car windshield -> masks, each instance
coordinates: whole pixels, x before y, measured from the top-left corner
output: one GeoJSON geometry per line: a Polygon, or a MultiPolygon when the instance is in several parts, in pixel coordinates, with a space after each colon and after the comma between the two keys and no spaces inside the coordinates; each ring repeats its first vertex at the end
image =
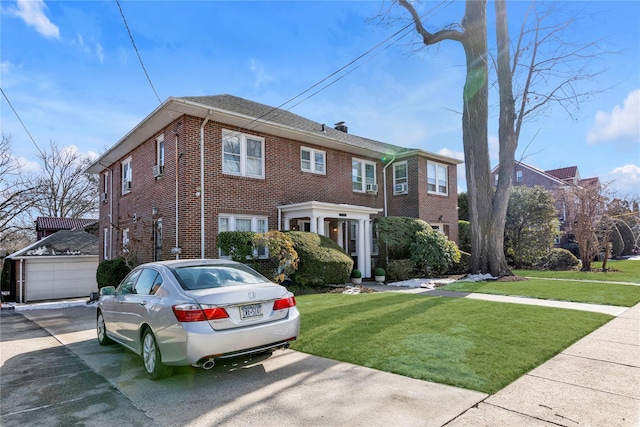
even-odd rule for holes
{"type": "Polygon", "coordinates": [[[233,264],[219,264],[217,265],[202,265],[182,267],[172,269],[175,276],[182,287],[186,290],[208,289],[210,288],[234,286],[250,284],[261,284],[270,281],[254,270],[242,264],[237,265],[233,264]]]}

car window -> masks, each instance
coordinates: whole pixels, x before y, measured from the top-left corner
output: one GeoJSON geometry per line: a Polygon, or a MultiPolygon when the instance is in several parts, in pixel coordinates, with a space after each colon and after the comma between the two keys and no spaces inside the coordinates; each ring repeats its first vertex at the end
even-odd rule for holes
{"type": "Polygon", "coordinates": [[[204,289],[251,284],[259,284],[269,282],[266,278],[254,270],[242,264],[217,264],[212,265],[181,267],[173,270],[174,274],[183,288],[189,290],[204,289]]]}
{"type": "MultiPolygon", "coordinates": [[[[149,295],[154,285],[159,274],[156,270],[145,268],[140,275],[135,285],[134,292],[135,294],[144,295],[149,295]]],[[[153,292],[157,291],[157,287],[153,292]]]]}
{"type": "Polygon", "coordinates": [[[139,270],[135,270],[130,273],[121,283],[116,290],[116,294],[123,295],[132,294],[134,287],[139,276],[142,270],[140,268],[139,270]]]}

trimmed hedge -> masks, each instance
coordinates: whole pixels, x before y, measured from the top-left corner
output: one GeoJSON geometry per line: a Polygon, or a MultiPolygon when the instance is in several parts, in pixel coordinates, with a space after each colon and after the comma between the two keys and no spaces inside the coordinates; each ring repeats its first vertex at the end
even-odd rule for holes
{"type": "Polygon", "coordinates": [[[99,289],[106,286],[117,286],[126,276],[132,269],[127,264],[124,258],[117,258],[115,259],[102,261],[98,266],[96,273],[96,278],[99,289]]]}
{"type": "Polygon", "coordinates": [[[545,267],[549,270],[553,270],[557,271],[564,270],[570,270],[578,265],[579,265],[579,261],[569,250],[558,248],[553,248],[550,252],[546,260],[545,267]]]}
{"type": "Polygon", "coordinates": [[[340,284],[348,282],[353,268],[353,261],[338,244],[329,238],[313,233],[297,231],[289,231],[284,234],[290,237],[299,256],[299,263],[298,270],[291,274],[290,278],[294,284],[306,287],[319,287],[331,284],[340,284]]]}

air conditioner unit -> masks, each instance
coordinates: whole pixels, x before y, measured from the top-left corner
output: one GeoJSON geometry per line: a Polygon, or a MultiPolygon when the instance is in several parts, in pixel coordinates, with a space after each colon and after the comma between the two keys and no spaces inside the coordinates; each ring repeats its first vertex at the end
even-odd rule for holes
{"type": "Polygon", "coordinates": [[[132,182],[130,181],[126,181],[124,187],[126,191],[128,191],[132,189],[132,182]]]}
{"type": "Polygon", "coordinates": [[[406,193],[407,191],[407,183],[403,183],[401,184],[396,184],[395,187],[395,193],[406,193]]]}
{"type": "Polygon", "coordinates": [[[105,203],[108,201],[108,194],[107,192],[103,192],[102,194],[101,192],[100,200],[105,203]]]}
{"type": "Polygon", "coordinates": [[[154,178],[156,178],[163,175],[163,171],[164,167],[163,165],[154,165],[153,168],[153,174],[154,178]]]}
{"type": "Polygon", "coordinates": [[[378,191],[378,185],[376,184],[366,184],[366,191],[368,192],[372,192],[374,193],[378,191]]]}

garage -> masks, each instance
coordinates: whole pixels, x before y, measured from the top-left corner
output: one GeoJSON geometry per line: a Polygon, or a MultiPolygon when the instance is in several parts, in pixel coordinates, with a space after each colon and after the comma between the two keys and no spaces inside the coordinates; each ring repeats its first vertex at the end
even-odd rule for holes
{"type": "Polygon", "coordinates": [[[97,291],[96,273],[99,261],[98,256],[98,238],[92,234],[79,230],[61,230],[7,257],[13,261],[12,289],[16,302],[29,302],[64,298],[89,297],[90,293],[97,291]]]}

